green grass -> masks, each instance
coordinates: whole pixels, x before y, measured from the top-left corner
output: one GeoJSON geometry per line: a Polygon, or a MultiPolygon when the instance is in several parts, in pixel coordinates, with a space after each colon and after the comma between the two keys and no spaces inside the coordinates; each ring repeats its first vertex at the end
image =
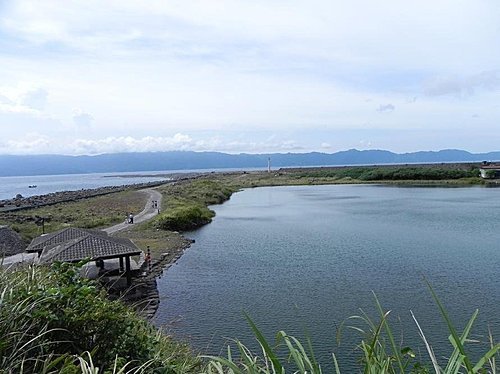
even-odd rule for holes
{"type": "Polygon", "coordinates": [[[80,278],[77,267],[69,264],[55,264],[51,269],[43,267],[23,267],[9,271],[0,269],[0,373],[41,373],[44,366],[52,366],[55,372],[79,373],[86,352],[91,352],[92,365],[99,367],[101,372],[126,365],[131,368],[147,364],[147,373],[195,373],[201,362],[190,350],[187,345],[179,343],[166,336],[119,301],[110,301],[95,282],[80,278]]]}
{"type": "Polygon", "coordinates": [[[195,229],[210,222],[215,214],[215,213],[207,207],[214,204],[219,204],[229,199],[233,192],[237,191],[237,187],[229,186],[216,178],[204,178],[167,185],[160,189],[164,196],[163,203],[163,212],[151,222],[154,227],[164,230],[179,231],[186,231],[195,229]]]}
{"type": "Polygon", "coordinates": [[[305,171],[296,173],[300,177],[324,177],[340,179],[345,178],[349,178],[361,181],[408,181],[412,180],[419,181],[435,181],[465,179],[474,178],[474,180],[479,180],[479,170],[475,168],[463,169],[458,169],[434,167],[414,167],[406,166],[404,167],[352,167],[318,170],[305,171]]]}
{"type": "Polygon", "coordinates": [[[70,226],[85,228],[97,228],[106,227],[124,221],[127,213],[139,213],[144,207],[147,200],[145,194],[135,190],[131,190],[70,202],[60,203],[55,205],[29,209],[11,213],[0,213],[0,224],[4,224],[8,225],[21,234],[22,238],[28,242],[35,237],[42,234],[42,227],[35,223],[35,217],[46,217],[45,224],[45,233],[55,231],[70,226]]]}

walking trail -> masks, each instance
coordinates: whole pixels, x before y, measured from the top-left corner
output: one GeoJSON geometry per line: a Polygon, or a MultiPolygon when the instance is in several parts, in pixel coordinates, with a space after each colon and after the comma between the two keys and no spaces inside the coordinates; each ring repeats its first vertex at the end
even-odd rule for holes
{"type": "MultiPolygon", "coordinates": [[[[141,212],[134,216],[134,224],[143,222],[148,220],[156,216],[161,208],[162,194],[156,190],[152,189],[139,190],[142,192],[148,194],[148,199],[144,209],[141,212]],[[153,205],[153,201],[157,201],[157,205],[155,208],[153,205]]],[[[120,231],[129,227],[128,218],[123,222],[118,224],[102,230],[110,235],[118,231],[120,231]]]]}

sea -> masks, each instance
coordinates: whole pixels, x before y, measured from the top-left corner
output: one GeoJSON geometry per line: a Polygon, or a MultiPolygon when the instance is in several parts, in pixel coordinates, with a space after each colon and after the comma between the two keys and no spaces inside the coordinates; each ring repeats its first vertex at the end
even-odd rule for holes
{"type": "Polygon", "coordinates": [[[82,174],[58,175],[26,176],[4,177],[0,177],[0,200],[13,198],[18,194],[26,197],[64,191],[75,191],[83,189],[91,189],[108,186],[117,186],[166,180],[169,180],[163,176],[154,174],[162,174],[159,172],[142,172],[140,173],[104,173],[82,174]],[[37,186],[31,188],[29,186],[37,186]]]}
{"type": "Polygon", "coordinates": [[[384,311],[390,311],[388,318],[398,346],[409,347],[430,366],[424,343],[418,333],[413,313],[443,366],[452,349],[448,340],[449,332],[430,289],[430,284],[446,308],[454,325],[460,332],[477,308],[479,313],[470,337],[478,342],[465,345],[475,358],[487,351],[489,330],[500,341],[500,189],[480,187],[404,187],[373,185],[311,186],[267,187],[244,190],[235,194],[224,204],[210,207],[217,213],[213,222],[186,235],[196,241],[175,264],[158,281],[161,303],[154,322],[176,336],[191,343],[197,351],[208,355],[227,354],[226,346],[238,339],[258,352],[258,347],[245,317],[246,312],[272,344],[277,331],[283,330],[302,339],[311,338],[316,356],[326,373],[333,372],[332,352],[337,355],[342,372],[358,373],[360,352],[356,347],[365,336],[353,326],[367,332],[370,328],[367,318],[378,324],[377,298],[384,311]]]}

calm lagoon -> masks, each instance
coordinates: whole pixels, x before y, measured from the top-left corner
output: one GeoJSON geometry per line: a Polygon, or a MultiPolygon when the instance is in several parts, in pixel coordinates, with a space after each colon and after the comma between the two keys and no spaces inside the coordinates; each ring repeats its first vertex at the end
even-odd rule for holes
{"type": "Polygon", "coordinates": [[[237,338],[252,346],[253,338],[242,311],[247,311],[269,338],[280,329],[301,336],[307,329],[323,367],[331,365],[331,352],[339,353],[341,367],[350,372],[359,353],[352,350],[354,342],[359,342],[359,334],[346,329],[339,348],[336,342],[337,327],[348,317],[359,313],[359,307],[374,317],[375,309],[372,292],[376,293],[384,307],[391,310],[391,321],[402,334],[397,338],[416,350],[424,350],[410,315],[412,309],[438,355],[448,355],[447,331],[422,277],[430,281],[446,306],[454,322],[461,328],[477,307],[480,311],[474,336],[483,339],[488,326],[500,341],[500,189],[476,187],[458,188],[421,188],[366,185],[334,185],[326,186],[271,187],[245,190],[235,194],[224,205],[211,207],[218,213],[212,223],[186,235],[197,241],[170,270],[157,282],[162,300],[156,318],[157,325],[168,325],[173,334],[190,341],[195,348],[207,354],[223,353],[228,338],[237,338]]]}

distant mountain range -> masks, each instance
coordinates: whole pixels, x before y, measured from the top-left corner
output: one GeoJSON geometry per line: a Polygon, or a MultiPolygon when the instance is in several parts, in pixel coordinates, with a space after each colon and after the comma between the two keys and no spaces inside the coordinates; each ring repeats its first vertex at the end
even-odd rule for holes
{"type": "Polygon", "coordinates": [[[106,154],[91,156],[33,155],[26,156],[12,155],[0,155],[0,176],[46,175],[121,172],[203,169],[241,168],[266,168],[269,156],[273,168],[284,167],[357,165],[456,162],[474,162],[486,160],[491,161],[500,160],[500,151],[475,154],[460,150],[423,151],[399,154],[382,150],[360,150],[353,149],[330,154],[314,152],[307,153],[241,154],[230,154],[215,152],[200,152],[184,151],[106,154]]]}

